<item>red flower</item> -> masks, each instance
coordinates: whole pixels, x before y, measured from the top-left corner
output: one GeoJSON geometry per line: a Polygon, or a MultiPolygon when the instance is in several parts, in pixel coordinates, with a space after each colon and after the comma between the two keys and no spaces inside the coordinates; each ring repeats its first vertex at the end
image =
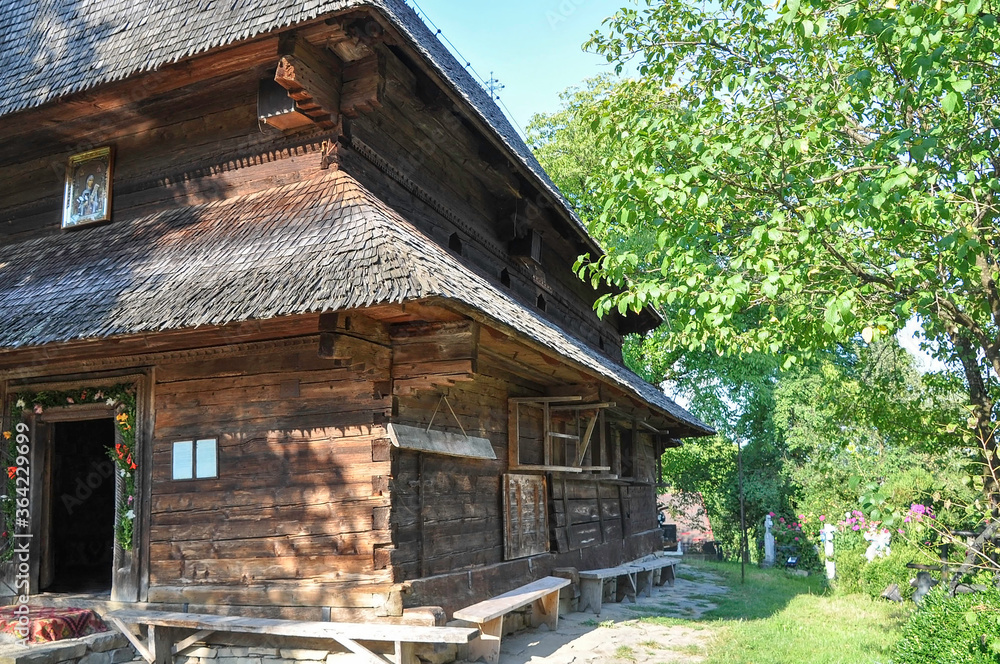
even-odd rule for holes
{"type": "Polygon", "coordinates": [[[9,466],[7,472],[8,472],[8,476],[11,480],[16,475],[17,471],[17,467],[15,466],[9,466]]]}

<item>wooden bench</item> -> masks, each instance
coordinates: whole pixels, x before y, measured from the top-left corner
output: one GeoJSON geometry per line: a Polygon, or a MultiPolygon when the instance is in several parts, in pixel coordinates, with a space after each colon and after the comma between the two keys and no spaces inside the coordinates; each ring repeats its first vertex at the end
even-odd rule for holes
{"type": "Polygon", "coordinates": [[[444,643],[467,644],[479,634],[475,628],[418,626],[405,625],[320,622],[252,618],[185,613],[119,610],[104,615],[127,638],[143,658],[151,664],[172,664],[174,656],[217,633],[246,633],[298,638],[317,639],[334,641],[358,655],[371,664],[419,664],[413,648],[415,643],[444,643]],[[393,654],[389,656],[376,653],[359,642],[371,642],[393,644],[393,654]],[[148,636],[145,641],[134,632],[132,626],[147,626],[148,636]]]}
{"type": "Polygon", "coordinates": [[[473,623],[478,626],[479,637],[469,644],[469,661],[475,661],[482,658],[489,664],[499,663],[501,639],[503,634],[503,619],[506,614],[530,604],[532,608],[531,617],[531,626],[537,627],[544,623],[553,631],[558,628],[559,590],[571,583],[570,579],[549,576],[495,597],[459,610],[453,614],[454,618],[473,623]]]}
{"type": "Polygon", "coordinates": [[[590,608],[599,616],[602,608],[603,600],[603,587],[606,579],[616,578],[615,602],[620,602],[627,598],[635,603],[640,595],[645,593],[647,597],[651,596],[653,585],[661,586],[668,582],[673,587],[675,578],[674,568],[679,561],[675,558],[654,554],[619,566],[579,572],[581,594],[579,607],[579,611],[583,612],[590,608]]]}
{"type": "Polygon", "coordinates": [[[653,585],[662,586],[668,583],[673,588],[675,580],[675,568],[679,560],[654,554],[627,564],[624,566],[633,568],[637,570],[636,581],[637,596],[645,592],[647,597],[651,597],[653,585]]]}
{"type": "Polygon", "coordinates": [[[627,598],[635,602],[637,598],[637,580],[638,570],[627,566],[623,565],[614,567],[583,571],[579,571],[580,585],[580,597],[578,610],[582,612],[590,608],[599,616],[601,612],[603,601],[603,590],[605,579],[616,578],[616,590],[615,601],[620,602],[627,598]]]}

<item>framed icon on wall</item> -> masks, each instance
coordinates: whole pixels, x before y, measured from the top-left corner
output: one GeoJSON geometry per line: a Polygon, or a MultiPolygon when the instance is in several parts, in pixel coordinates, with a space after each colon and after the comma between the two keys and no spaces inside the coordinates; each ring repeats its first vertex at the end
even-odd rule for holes
{"type": "Polygon", "coordinates": [[[70,228],[90,224],[109,221],[111,210],[113,151],[109,145],[78,154],[70,157],[67,170],[62,221],[62,228],[70,228]]]}

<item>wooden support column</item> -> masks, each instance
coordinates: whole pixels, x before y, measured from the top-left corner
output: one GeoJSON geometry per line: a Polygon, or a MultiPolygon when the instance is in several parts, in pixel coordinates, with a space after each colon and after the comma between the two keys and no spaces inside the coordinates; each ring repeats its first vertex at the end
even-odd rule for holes
{"type": "Polygon", "coordinates": [[[603,509],[600,482],[595,480],[594,485],[596,496],[596,500],[598,512],[599,524],[601,535],[601,542],[604,543],[607,541],[606,536],[603,509]]]}
{"type": "Polygon", "coordinates": [[[617,429],[611,434],[613,448],[611,452],[611,472],[620,477],[622,476],[622,434],[621,429],[617,429]]]}
{"type": "Polygon", "coordinates": [[[428,576],[425,551],[424,518],[425,496],[424,467],[425,464],[424,459],[425,455],[421,453],[417,453],[418,467],[417,486],[419,503],[418,504],[417,526],[418,532],[418,559],[422,577],[428,576]]]}
{"type": "Polygon", "coordinates": [[[548,400],[542,404],[543,410],[543,433],[544,465],[548,466],[552,466],[551,443],[551,438],[550,434],[551,430],[550,406],[548,400]]]}
{"type": "Polygon", "coordinates": [[[171,628],[158,625],[149,625],[148,630],[148,650],[152,658],[152,664],[173,664],[173,636],[171,628]]]}
{"type": "Polygon", "coordinates": [[[509,401],[508,412],[508,468],[515,468],[520,465],[519,456],[520,422],[520,403],[515,401],[509,401]]]}
{"type": "Polygon", "coordinates": [[[594,465],[610,466],[607,447],[606,424],[606,420],[603,408],[599,413],[599,449],[600,459],[594,459],[594,465]]]}

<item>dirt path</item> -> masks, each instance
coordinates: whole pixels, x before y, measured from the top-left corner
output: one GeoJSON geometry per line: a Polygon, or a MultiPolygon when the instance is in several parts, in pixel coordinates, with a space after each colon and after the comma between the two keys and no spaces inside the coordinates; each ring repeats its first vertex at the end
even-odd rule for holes
{"type": "Polygon", "coordinates": [[[651,598],[641,598],[637,604],[605,604],[600,618],[591,613],[573,613],[560,617],[558,631],[550,632],[545,629],[528,630],[504,637],[501,654],[502,664],[559,664],[644,663],[699,662],[703,660],[712,631],[703,625],[685,622],[699,618],[705,611],[715,607],[712,597],[727,592],[719,577],[682,564],[674,587],[655,588],[651,598]],[[660,624],[641,621],[642,616],[662,616],[682,619],[685,623],[666,619],[660,624]]]}

